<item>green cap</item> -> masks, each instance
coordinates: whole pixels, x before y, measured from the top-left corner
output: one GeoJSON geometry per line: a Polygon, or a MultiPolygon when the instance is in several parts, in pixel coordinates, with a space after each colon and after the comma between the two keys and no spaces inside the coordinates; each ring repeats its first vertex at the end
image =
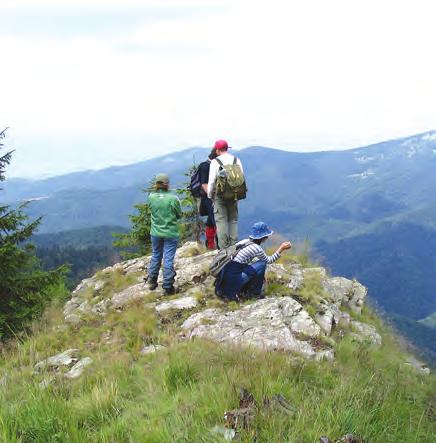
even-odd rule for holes
{"type": "Polygon", "coordinates": [[[168,184],[169,182],[169,176],[167,174],[163,173],[160,173],[156,175],[155,180],[156,183],[161,183],[168,184]]]}

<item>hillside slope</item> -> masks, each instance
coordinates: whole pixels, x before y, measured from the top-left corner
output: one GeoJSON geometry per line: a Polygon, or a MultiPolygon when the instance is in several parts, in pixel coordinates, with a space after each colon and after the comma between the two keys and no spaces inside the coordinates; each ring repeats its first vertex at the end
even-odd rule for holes
{"type": "Polygon", "coordinates": [[[179,249],[176,260],[177,284],[182,292],[168,299],[158,291],[150,292],[142,282],[148,257],[117,264],[82,282],[62,310],[53,308],[31,336],[4,350],[0,368],[0,435],[3,442],[218,442],[237,437],[242,441],[275,442],[318,442],[323,435],[335,440],[361,442],[431,442],[434,436],[435,380],[425,367],[401,350],[389,330],[365,305],[366,289],[357,282],[327,275],[323,268],[303,267],[295,258],[283,257],[283,263],[269,267],[266,298],[227,304],[213,296],[212,281],[207,272],[212,253],[202,254],[196,244],[188,243],[179,249]]]}

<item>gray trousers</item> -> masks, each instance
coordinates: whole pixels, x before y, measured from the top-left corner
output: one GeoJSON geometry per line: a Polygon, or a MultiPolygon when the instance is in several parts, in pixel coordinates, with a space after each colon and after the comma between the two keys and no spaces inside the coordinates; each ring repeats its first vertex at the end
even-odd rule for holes
{"type": "Polygon", "coordinates": [[[217,229],[218,243],[219,248],[222,249],[234,244],[238,241],[238,201],[233,201],[223,200],[216,197],[213,203],[215,220],[217,229]]]}

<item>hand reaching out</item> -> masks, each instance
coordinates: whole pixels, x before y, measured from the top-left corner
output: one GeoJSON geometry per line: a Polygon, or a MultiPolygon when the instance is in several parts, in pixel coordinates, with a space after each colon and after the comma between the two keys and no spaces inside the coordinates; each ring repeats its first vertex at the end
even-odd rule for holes
{"type": "Polygon", "coordinates": [[[284,242],[280,245],[279,249],[280,253],[285,250],[293,248],[292,247],[292,246],[291,242],[287,241],[289,242],[284,242]]]}

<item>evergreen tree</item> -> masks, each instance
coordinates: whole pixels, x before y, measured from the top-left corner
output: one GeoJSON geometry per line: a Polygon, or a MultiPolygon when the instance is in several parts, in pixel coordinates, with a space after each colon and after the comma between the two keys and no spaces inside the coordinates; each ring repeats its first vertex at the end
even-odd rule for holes
{"type": "MultiPolygon", "coordinates": [[[[21,205],[18,209],[13,209],[9,206],[0,205],[0,339],[23,329],[30,321],[40,314],[46,304],[55,294],[54,288],[62,284],[63,278],[66,268],[62,267],[50,272],[43,271],[35,254],[34,247],[25,242],[30,238],[41,222],[40,218],[30,222],[23,211],[25,205],[21,205]]],[[[0,182],[5,180],[5,168],[11,162],[12,151],[0,156],[0,182]]],[[[6,129],[0,132],[0,140],[4,139],[6,129]]],[[[0,141],[0,150],[5,146],[0,141]]]]}
{"type": "MultiPolygon", "coordinates": [[[[148,254],[151,250],[151,240],[150,236],[151,222],[151,215],[150,208],[147,202],[143,203],[140,203],[134,206],[137,212],[137,213],[129,215],[131,223],[131,230],[127,233],[115,233],[113,234],[116,240],[113,243],[115,247],[122,249],[120,253],[122,258],[127,259],[138,257],[148,254]]],[[[142,191],[148,196],[151,191],[152,192],[154,184],[154,179],[151,179],[149,185],[150,186],[142,191]]]]}
{"type": "Polygon", "coordinates": [[[204,225],[199,214],[197,199],[192,194],[190,190],[190,179],[192,175],[197,169],[197,165],[194,163],[184,174],[187,179],[183,186],[177,189],[176,191],[179,196],[181,203],[183,214],[181,225],[181,242],[192,240],[199,242],[201,235],[204,230],[204,225]]]}

